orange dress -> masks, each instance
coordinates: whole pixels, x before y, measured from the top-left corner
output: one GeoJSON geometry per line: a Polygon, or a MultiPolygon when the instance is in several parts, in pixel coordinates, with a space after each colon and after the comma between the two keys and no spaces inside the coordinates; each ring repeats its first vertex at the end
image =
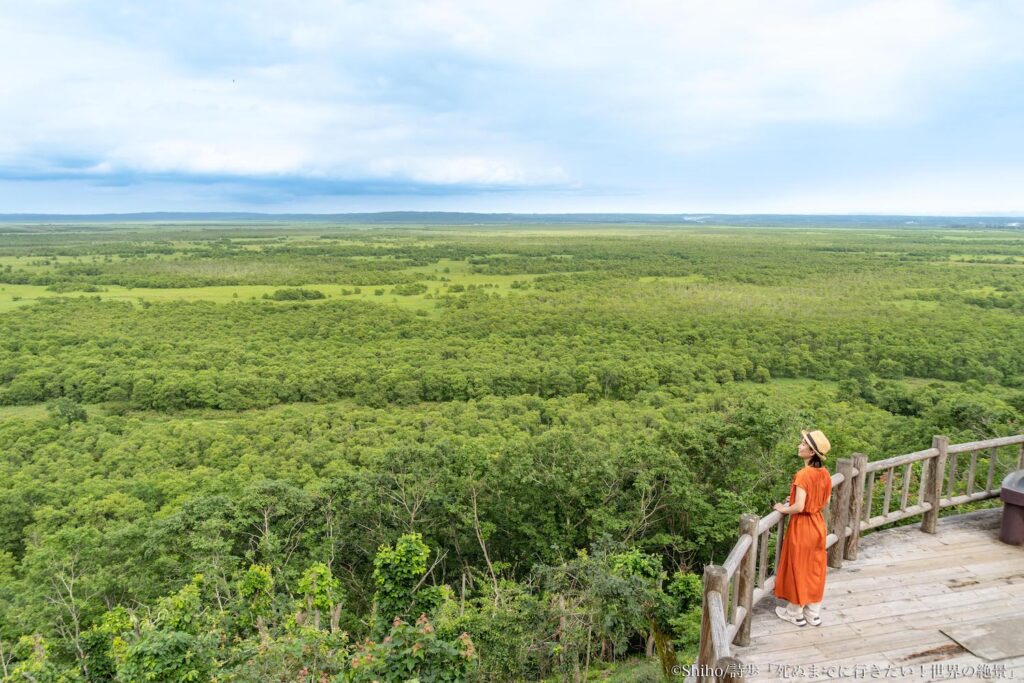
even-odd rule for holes
{"type": "Polygon", "coordinates": [[[790,493],[790,505],[795,503],[797,486],[803,488],[807,493],[804,512],[790,514],[776,573],[775,596],[797,605],[821,602],[823,597],[827,568],[826,539],[827,532],[822,510],[829,498],[832,488],[831,474],[823,467],[819,468],[805,466],[795,474],[790,493]]]}

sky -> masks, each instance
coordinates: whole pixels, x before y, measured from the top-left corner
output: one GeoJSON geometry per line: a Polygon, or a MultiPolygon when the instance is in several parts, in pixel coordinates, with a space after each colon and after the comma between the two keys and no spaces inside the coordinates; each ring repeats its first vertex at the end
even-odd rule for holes
{"type": "Polygon", "coordinates": [[[702,213],[857,213],[942,215],[1023,215],[1024,196],[1024,2],[987,0],[514,0],[302,0],[179,0],[172,2],[34,0],[0,3],[0,213],[78,213],[166,211],[336,212],[402,210],[702,213]]]}

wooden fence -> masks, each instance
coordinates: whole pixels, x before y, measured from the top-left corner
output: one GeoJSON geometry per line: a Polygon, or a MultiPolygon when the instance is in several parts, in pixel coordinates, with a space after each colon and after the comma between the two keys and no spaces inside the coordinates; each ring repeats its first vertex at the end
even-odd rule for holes
{"type": "MultiPolygon", "coordinates": [[[[837,459],[830,505],[823,511],[829,531],[826,542],[829,567],[841,568],[844,560],[856,560],[860,535],[866,531],[922,514],[921,530],[934,534],[941,508],[998,497],[1002,478],[1007,472],[1024,467],[1024,434],[1007,437],[950,445],[946,436],[934,436],[931,448],[870,463],[863,454],[837,459]],[[1012,455],[1004,458],[1006,466],[1000,467],[1000,449],[1016,446],[1012,455]]],[[[774,511],[763,518],[749,513],[741,516],[737,542],[721,565],[707,565],[704,570],[702,617],[696,673],[686,679],[705,682],[741,679],[743,664],[732,655],[731,645],[749,645],[752,607],[772,592],[788,516],[774,511]]]]}

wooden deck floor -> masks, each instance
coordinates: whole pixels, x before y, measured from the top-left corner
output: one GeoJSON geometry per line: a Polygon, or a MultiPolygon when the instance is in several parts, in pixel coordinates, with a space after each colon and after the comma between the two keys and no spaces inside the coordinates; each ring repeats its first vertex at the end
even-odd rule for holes
{"type": "Polygon", "coordinates": [[[857,561],[845,561],[843,569],[829,569],[820,627],[797,627],[774,616],[775,597],[765,598],[754,608],[750,646],[733,648],[735,656],[758,670],[750,680],[822,681],[843,680],[975,681],[987,679],[978,675],[978,665],[1003,666],[1005,670],[986,680],[1024,681],[1024,656],[988,662],[977,657],[940,631],[942,627],[989,619],[997,615],[1024,615],[1024,549],[999,542],[1000,508],[941,518],[936,535],[922,533],[918,524],[862,536],[857,561]],[[975,675],[965,675],[972,666],[975,675]]]}

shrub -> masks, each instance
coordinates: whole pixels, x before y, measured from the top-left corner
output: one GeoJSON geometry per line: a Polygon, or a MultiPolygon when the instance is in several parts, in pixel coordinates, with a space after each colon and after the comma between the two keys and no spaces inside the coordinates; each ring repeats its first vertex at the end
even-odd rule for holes
{"type": "Polygon", "coordinates": [[[417,680],[423,682],[464,682],[476,661],[475,647],[469,635],[464,633],[451,642],[439,638],[425,614],[421,614],[414,626],[398,618],[394,619],[389,634],[379,643],[368,641],[355,646],[349,670],[344,680],[361,683],[375,681],[398,681],[417,680]]]}
{"type": "Polygon", "coordinates": [[[326,296],[322,291],[302,288],[284,288],[275,290],[272,294],[263,294],[264,299],[280,301],[298,301],[324,299],[326,296]]]}
{"type": "Polygon", "coordinates": [[[78,402],[66,397],[62,397],[53,401],[47,405],[47,411],[51,418],[60,423],[65,424],[70,424],[74,422],[87,422],[88,416],[84,408],[78,402]]]}
{"type": "Polygon", "coordinates": [[[392,290],[393,294],[404,296],[409,296],[423,294],[427,292],[429,288],[425,285],[420,283],[397,284],[392,290]]]}

